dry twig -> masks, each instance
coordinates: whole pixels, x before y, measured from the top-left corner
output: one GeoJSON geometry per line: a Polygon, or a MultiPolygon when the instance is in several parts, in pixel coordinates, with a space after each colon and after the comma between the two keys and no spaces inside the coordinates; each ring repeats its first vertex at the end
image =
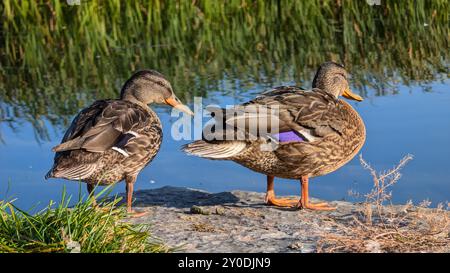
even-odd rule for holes
{"type": "Polygon", "coordinates": [[[332,225],[340,234],[324,233],[318,243],[318,252],[446,252],[450,251],[450,222],[449,205],[438,204],[437,208],[430,208],[431,202],[427,200],[421,202],[418,206],[414,206],[411,201],[402,206],[390,204],[385,204],[392,199],[392,192],[388,189],[398,182],[401,176],[400,170],[414,157],[407,155],[398,164],[391,169],[383,172],[378,172],[360,156],[361,165],[370,172],[374,183],[373,189],[365,195],[365,201],[361,210],[349,221],[344,221],[337,219],[331,219],[326,222],[332,225]]]}

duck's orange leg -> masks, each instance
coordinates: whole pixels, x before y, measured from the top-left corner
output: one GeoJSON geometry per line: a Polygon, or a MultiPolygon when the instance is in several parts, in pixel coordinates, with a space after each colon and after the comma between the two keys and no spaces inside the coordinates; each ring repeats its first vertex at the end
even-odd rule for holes
{"type": "Polygon", "coordinates": [[[129,177],[127,176],[125,180],[126,184],[127,205],[127,211],[130,216],[134,218],[141,217],[147,214],[146,212],[137,212],[132,209],[132,201],[134,186],[135,180],[136,182],[136,177],[129,177]]]}
{"type": "Polygon", "coordinates": [[[314,210],[321,210],[328,211],[337,209],[335,207],[331,207],[329,204],[325,203],[311,203],[309,202],[308,181],[309,181],[308,176],[302,176],[301,179],[301,198],[297,205],[300,208],[304,208],[314,210]]]}
{"type": "Polygon", "coordinates": [[[275,196],[274,187],[274,176],[269,176],[268,174],[267,179],[267,191],[265,199],[266,204],[268,205],[272,205],[280,207],[295,207],[298,203],[300,201],[292,199],[284,198],[277,199],[275,196]]]}

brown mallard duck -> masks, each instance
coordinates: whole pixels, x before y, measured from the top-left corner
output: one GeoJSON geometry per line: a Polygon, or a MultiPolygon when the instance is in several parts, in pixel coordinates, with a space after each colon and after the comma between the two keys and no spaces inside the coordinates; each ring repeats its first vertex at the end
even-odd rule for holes
{"type": "Polygon", "coordinates": [[[312,90],[307,91],[297,87],[289,87],[283,86],[264,93],[253,100],[238,106],[229,114],[222,108],[220,112],[209,110],[215,114],[216,123],[220,121],[225,123],[219,126],[214,125],[209,134],[204,132],[202,139],[183,146],[183,150],[189,154],[216,160],[232,160],[250,169],[267,175],[267,186],[266,203],[277,206],[306,208],[316,210],[333,210],[334,208],[325,203],[309,203],[308,178],[324,175],[332,172],[343,166],[354,157],[364,144],[366,133],[364,123],[356,111],[346,102],[338,98],[342,96],[349,99],[361,101],[361,97],[351,92],[348,83],[347,73],[343,66],[333,62],[326,62],[320,66],[313,81],[312,90]],[[301,183],[301,200],[281,199],[276,199],[274,191],[274,177],[293,179],[299,179],[301,183]],[[252,126],[266,127],[268,134],[248,134],[252,126]],[[276,109],[275,123],[267,122],[265,115],[272,109],[276,109]],[[235,136],[242,132],[241,138],[225,138],[231,130],[231,135],[235,136]],[[271,124],[278,124],[277,128],[270,128],[271,124]],[[266,107],[268,111],[254,110],[266,107]],[[246,120],[239,126],[239,120],[246,120]],[[267,149],[268,145],[272,145],[273,149],[267,149]]]}
{"type": "Polygon", "coordinates": [[[120,99],[110,100],[99,100],[81,111],[74,119],[65,134],[60,144],[53,148],[55,153],[54,164],[45,178],[62,178],[87,182],[87,189],[90,195],[96,185],[107,185],[125,180],[126,184],[127,206],[128,212],[132,213],[131,205],[134,184],[139,173],[155,156],[159,150],[162,140],[162,125],[157,115],[148,105],[153,103],[162,104],[167,104],[189,114],[193,114],[187,106],[183,105],[174,93],[170,83],[162,74],[152,70],[144,70],[136,73],[129,79],[125,83],[121,90],[120,99]]]}

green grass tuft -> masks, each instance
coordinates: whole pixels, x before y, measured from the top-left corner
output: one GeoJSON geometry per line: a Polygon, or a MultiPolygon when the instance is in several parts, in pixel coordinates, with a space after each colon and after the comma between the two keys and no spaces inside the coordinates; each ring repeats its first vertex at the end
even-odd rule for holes
{"type": "Polygon", "coordinates": [[[15,206],[12,201],[0,201],[0,252],[56,252],[111,253],[163,252],[169,251],[160,242],[151,237],[148,224],[134,225],[124,220],[127,215],[124,208],[116,204],[121,200],[116,198],[112,201],[103,200],[100,208],[94,208],[92,196],[85,201],[80,200],[73,206],[69,208],[70,197],[67,197],[64,190],[61,201],[56,207],[54,202],[50,202],[47,208],[33,215],[15,206]]]}

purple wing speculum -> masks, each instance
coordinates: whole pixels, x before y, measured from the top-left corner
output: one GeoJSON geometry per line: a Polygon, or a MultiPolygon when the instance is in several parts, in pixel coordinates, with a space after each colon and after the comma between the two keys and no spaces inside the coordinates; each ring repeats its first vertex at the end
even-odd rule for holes
{"type": "Polygon", "coordinates": [[[273,137],[282,143],[289,142],[301,142],[305,140],[300,134],[294,131],[286,131],[288,132],[283,132],[276,134],[273,135],[273,137]]]}

